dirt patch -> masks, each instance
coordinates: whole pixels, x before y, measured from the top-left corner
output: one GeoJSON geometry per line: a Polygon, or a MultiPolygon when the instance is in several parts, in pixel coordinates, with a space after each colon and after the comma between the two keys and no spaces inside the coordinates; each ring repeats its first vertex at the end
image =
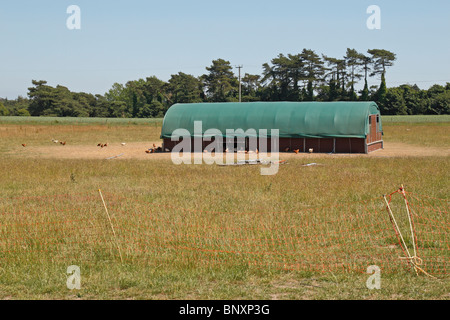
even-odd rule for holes
{"type": "MultiPolygon", "coordinates": [[[[36,158],[65,159],[95,159],[99,160],[104,159],[147,159],[156,156],[156,154],[148,155],[145,151],[153,147],[153,142],[136,142],[123,145],[119,143],[111,143],[106,147],[101,148],[101,147],[94,145],[67,145],[63,146],[59,144],[54,144],[47,146],[28,146],[25,148],[22,147],[17,150],[13,150],[9,154],[19,155],[22,157],[36,158]]],[[[162,153],[157,156],[170,157],[170,153],[162,153]]]]}
{"type": "Polygon", "coordinates": [[[430,147],[426,147],[396,142],[385,143],[384,149],[382,150],[375,151],[369,154],[369,156],[374,157],[393,157],[418,156],[422,157],[431,156],[450,156],[450,148],[430,147]]]}
{"type": "MultiPolygon", "coordinates": [[[[160,142],[136,142],[123,145],[116,143],[110,144],[106,147],[102,148],[95,145],[78,145],[74,146],[68,145],[62,146],[58,144],[47,146],[31,146],[16,148],[7,154],[11,155],[30,158],[59,159],[108,159],[112,160],[127,159],[138,159],[142,160],[151,159],[171,159],[171,153],[163,153],[149,154],[145,152],[155,144],[160,146],[160,142]]],[[[367,155],[363,154],[317,154],[301,153],[297,154],[293,153],[280,153],[280,159],[304,158],[329,157],[416,157],[439,156],[450,156],[450,148],[425,147],[395,142],[390,143],[385,143],[384,149],[375,151],[367,155]]]]}

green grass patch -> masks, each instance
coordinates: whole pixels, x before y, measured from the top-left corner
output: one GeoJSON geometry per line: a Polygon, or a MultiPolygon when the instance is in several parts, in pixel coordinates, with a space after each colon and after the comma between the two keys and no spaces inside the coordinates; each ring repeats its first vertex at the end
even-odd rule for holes
{"type": "Polygon", "coordinates": [[[395,116],[382,116],[382,123],[391,125],[396,124],[428,124],[435,125],[439,123],[450,123],[450,115],[397,115],[395,116]]]}
{"type": "Polygon", "coordinates": [[[163,119],[161,118],[107,118],[65,117],[8,117],[2,116],[0,119],[0,124],[11,124],[34,125],[56,125],[54,126],[63,125],[116,125],[120,126],[141,125],[150,125],[161,124],[163,119]]]}

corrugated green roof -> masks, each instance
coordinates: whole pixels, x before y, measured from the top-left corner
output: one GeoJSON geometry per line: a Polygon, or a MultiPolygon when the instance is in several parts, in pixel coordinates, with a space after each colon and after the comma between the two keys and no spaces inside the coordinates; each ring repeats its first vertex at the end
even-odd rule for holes
{"type": "MultiPolygon", "coordinates": [[[[375,102],[245,102],[243,103],[209,103],[175,104],[167,111],[163,123],[161,138],[171,138],[173,131],[177,129],[187,129],[194,137],[194,121],[202,121],[202,134],[209,129],[219,129],[225,137],[227,129],[255,129],[258,133],[260,129],[267,129],[270,136],[270,129],[279,129],[279,138],[300,138],[309,137],[313,138],[346,137],[364,138],[370,132],[369,123],[369,115],[381,113],[375,102]]],[[[378,129],[382,132],[381,118],[378,129]]]]}

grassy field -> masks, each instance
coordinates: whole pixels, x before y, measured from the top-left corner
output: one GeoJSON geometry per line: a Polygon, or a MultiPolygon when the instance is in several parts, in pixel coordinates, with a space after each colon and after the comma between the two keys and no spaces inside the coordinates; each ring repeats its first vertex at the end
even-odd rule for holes
{"type": "Polygon", "coordinates": [[[14,124],[49,125],[55,125],[57,126],[64,125],[122,125],[126,126],[133,125],[148,125],[161,124],[163,119],[161,118],[132,118],[134,119],[126,118],[88,118],[66,117],[57,118],[53,117],[0,117],[0,124],[14,124]]]}
{"type": "Polygon", "coordinates": [[[382,122],[386,124],[395,124],[404,123],[417,124],[430,123],[434,125],[438,123],[446,123],[450,122],[450,115],[411,115],[409,116],[382,116],[382,122]]]}
{"type": "MultiPolygon", "coordinates": [[[[405,184],[408,191],[434,198],[448,199],[450,162],[448,156],[404,157],[330,156],[318,154],[308,158],[292,158],[273,176],[261,176],[258,167],[225,167],[202,165],[175,165],[167,158],[99,160],[93,159],[52,159],[30,155],[22,143],[33,146],[58,148],[51,140],[69,141],[74,146],[94,145],[104,141],[109,143],[159,141],[161,120],[143,119],[86,119],[12,118],[2,117],[0,121],[0,242],[0,298],[7,299],[311,299],[450,299],[448,276],[435,280],[403,268],[387,258],[383,265],[381,290],[370,290],[365,286],[368,275],[363,270],[317,269],[318,264],[327,264],[333,257],[328,245],[321,251],[299,247],[312,244],[315,237],[324,243],[340,232],[349,236],[340,240],[338,254],[352,255],[353,251],[367,256],[367,238],[359,238],[349,231],[359,226],[369,228],[367,234],[374,237],[379,230],[386,239],[386,245],[395,242],[395,235],[382,227],[388,219],[366,221],[366,213],[384,212],[381,196],[405,184]],[[69,291],[66,286],[66,268],[72,264],[81,265],[82,290],[69,291]],[[103,189],[118,237],[113,236],[97,189],[103,189]],[[283,255],[281,259],[267,253],[299,252],[303,250],[313,255],[329,254],[321,258],[283,255]],[[288,239],[308,237],[307,241],[294,243],[288,239]],[[320,163],[319,167],[302,167],[308,162],[320,163]],[[203,252],[186,250],[194,246],[205,248],[203,252]],[[312,268],[294,268],[309,262],[312,268]],[[279,268],[280,261],[293,268],[279,268]],[[219,251],[224,251],[213,256],[206,251],[219,251]]],[[[383,117],[385,143],[399,143],[416,147],[449,149],[450,117],[383,117]]],[[[448,258],[448,229],[431,248],[438,250],[442,243],[447,246],[444,256],[448,258]]],[[[448,226],[448,215],[439,218],[448,226]]],[[[367,261],[354,261],[360,267],[367,261]]]]}

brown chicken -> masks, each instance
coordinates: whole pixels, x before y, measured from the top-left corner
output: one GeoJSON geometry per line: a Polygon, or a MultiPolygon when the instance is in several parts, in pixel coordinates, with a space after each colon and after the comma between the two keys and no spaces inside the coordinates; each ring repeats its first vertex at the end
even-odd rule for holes
{"type": "Polygon", "coordinates": [[[295,149],[294,151],[297,155],[300,151],[299,149],[295,149]]]}
{"type": "Polygon", "coordinates": [[[22,144],[23,147],[26,147],[26,144],[22,144]]]}

